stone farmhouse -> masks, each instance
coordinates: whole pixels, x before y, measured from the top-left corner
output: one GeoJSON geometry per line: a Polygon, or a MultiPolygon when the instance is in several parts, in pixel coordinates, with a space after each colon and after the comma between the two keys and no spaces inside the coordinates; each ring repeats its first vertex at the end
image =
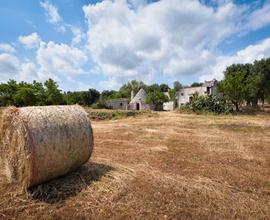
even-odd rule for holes
{"type": "Polygon", "coordinates": [[[196,93],[198,93],[198,95],[207,96],[213,95],[213,96],[217,95],[217,80],[213,79],[212,81],[205,81],[203,85],[198,87],[189,87],[181,89],[177,94],[176,97],[178,105],[179,106],[192,102],[193,96],[196,93]]]}
{"type": "Polygon", "coordinates": [[[133,93],[133,91],[132,90],[131,96],[131,100],[129,103],[129,99],[119,98],[121,99],[113,99],[106,101],[106,106],[111,109],[120,110],[150,110],[153,108],[148,104],[146,104],[147,94],[146,92],[142,87],[135,96],[134,98],[133,93]]]}
{"type": "Polygon", "coordinates": [[[134,98],[131,97],[131,100],[129,104],[129,108],[127,109],[134,110],[151,110],[151,106],[148,104],[146,104],[147,94],[146,92],[142,87],[137,94],[136,94],[134,98]]]}
{"type": "Polygon", "coordinates": [[[120,98],[122,99],[117,99],[107,100],[106,102],[106,106],[111,109],[118,110],[127,110],[128,108],[129,103],[129,99],[128,99],[120,98]]]}
{"type": "MultiPolygon", "coordinates": [[[[106,101],[106,106],[112,109],[127,110],[159,110],[172,111],[174,110],[176,106],[174,101],[165,102],[160,106],[156,106],[150,105],[146,103],[147,95],[146,91],[142,88],[141,88],[135,96],[134,98],[133,94],[133,90],[131,93],[131,100],[129,103],[129,99],[115,99],[106,101]]],[[[178,92],[176,94],[176,102],[178,106],[191,102],[195,93],[198,93],[198,95],[208,96],[213,95],[213,96],[218,95],[217,92],[217,80],[213,79],[215,80],[209,81],[205,81],[203,85],[202,86],[194,87],[187,87],[182,89],[178,92]]],[[[168,93],[164,93],[170,99],[169,93],[167,92],[168,93]]]]}
{"type": "MultiPolygon", "coordinates": [[[[107,107],[111,109],[128,110],[155,110],[160,111],[164,110],[169,111],[175,110],[174,109],[175,106],[173,101],[171,102],[167,102],[162,104],[164,105],[150,105],[146,103],[147,95],[146,91],[142,88],[141,88],[135,96],[134,98],[133,95],[133,90],[131,93],[131,99],[130,103],[128,99],[118,99],[108,100],[106,103],[107,107]]],[[[164,94],[167,95],[169,98],[169,94],[168,92],[164,94]]]]}

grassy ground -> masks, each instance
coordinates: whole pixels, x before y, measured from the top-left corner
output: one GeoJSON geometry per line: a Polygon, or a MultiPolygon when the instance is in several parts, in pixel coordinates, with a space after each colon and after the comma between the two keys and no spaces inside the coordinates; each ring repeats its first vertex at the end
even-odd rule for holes
{"type": "Polygon", "coordinates": [[[129,117],[141,116],[142,115],[150,117],[154,116],[155,114],[148,111],[141,111],[127,110],[129,111],[123,110],[119,110],[101,109],[94,109],[87,107],[85,107],[85,109],[89,116],[90,120],[98,121],[103,120],[110,120],[121,119],[129,117]]]}
{"type": "Polygon", "coordinates": [[[93,156],[89,162],[77,171],[58,179],[29,190],[27,194],[20,194],[10,186],[0,184],[0,219],[88,219],[218,219],[270,219],[270,117],[261,115],[253,116],[220,116],[166,113],[159,113],[151,117],[144,115],[117,120],[93,121],[95,144],[93,156]]]}

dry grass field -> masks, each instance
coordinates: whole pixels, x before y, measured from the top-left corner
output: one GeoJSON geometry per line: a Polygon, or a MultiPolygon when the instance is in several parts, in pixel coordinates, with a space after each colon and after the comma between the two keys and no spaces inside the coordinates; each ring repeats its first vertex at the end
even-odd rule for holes
{"type": "Polygon", "coordinates": [[[93,121],[95,143],[93,156],[89,162],[77,171],[29,190],[27,193],[21,193],[13,187],[0,182],[0,219],[270,219],[270,115],[242,116],[220,116],[168,113],[159,113],[152,115],[143,115],[116,120],[93,121]]]}

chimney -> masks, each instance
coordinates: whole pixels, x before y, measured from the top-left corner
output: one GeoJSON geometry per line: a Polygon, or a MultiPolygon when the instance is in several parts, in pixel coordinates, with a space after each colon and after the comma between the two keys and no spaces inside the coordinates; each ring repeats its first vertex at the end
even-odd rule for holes
{"type": "Polygon", "coordinates": [[[131,101],[134,97],[134,90],[132,88],[131,95],[131,101]]]}

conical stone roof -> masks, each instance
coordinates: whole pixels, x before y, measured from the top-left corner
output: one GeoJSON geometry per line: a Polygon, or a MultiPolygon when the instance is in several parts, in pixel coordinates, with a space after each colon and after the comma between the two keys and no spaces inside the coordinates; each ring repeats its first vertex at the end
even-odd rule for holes
{"type": "Polygon", "coordinates": [[[135,103],[141,101],[141,102],[145,102],[147,97],[147,93],[146,92],[142,87],[133,99],[132,99],[130,103],[135,103]]]}

